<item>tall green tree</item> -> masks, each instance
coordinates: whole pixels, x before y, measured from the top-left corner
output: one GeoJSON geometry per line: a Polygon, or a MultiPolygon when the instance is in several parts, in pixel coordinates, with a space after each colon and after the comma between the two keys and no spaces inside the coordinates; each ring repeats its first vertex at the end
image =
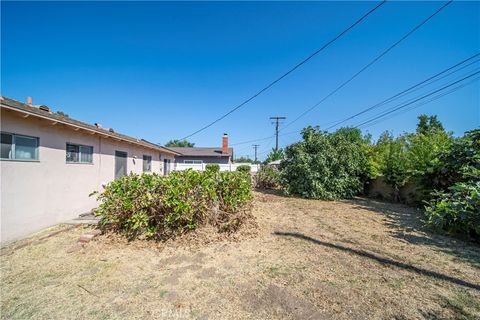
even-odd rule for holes
{"type": "Polygon", "coordinates": [[[419,115],[416,133],[406,135],[406,140],[408,145],[407,166],[410,175],[424,193],[424,198],[428,197],[428,194],[441,182],[442,176],[437,176],[434,172],[440,163],[439,154],[446,152],[450,149],[454,140],[451,133],[446,132],[441,122],[434,116],[419,115]]]}
{"type": "Polygon", "coordinates": [[[169,141],[164,145],[167,147],[194,147],[195,144],[186,140],[182,140],[174,139],[169,141]]]}

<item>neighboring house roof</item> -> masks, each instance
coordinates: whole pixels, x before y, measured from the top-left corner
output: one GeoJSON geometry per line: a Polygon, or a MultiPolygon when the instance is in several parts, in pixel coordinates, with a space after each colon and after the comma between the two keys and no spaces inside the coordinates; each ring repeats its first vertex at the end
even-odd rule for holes
{"type": "Polygon", "coordinates": [[[0,96],[0,102],[1,108],[3,108],[23,113],[29,115],[50,120],[53,120],[52,124],[60,123],[77,129],[82,129],[91,132],[97,133],[101,135],[111,137],[118,140],[138,145],[170,154],[176,155],[176,152],[145,140],[143,139],[139,139],[115,132],[113,129],[105,128],[95,125],[91,125],[71,118],[51,111],[48,107],[43,105],[39,106],[35,106],[23,103],[6,97],[0,96]]]}
{"type": "Polygon", "coordinates": [[[222,153],[222,148],[218,147],[219,148],[205,147],[165,147],[177,153],[181,156],[190,156],[195,157],[193,156],[202,157],[228,157],[232,155],[233,155],[233,148],[229,148],[227,154],[222,153]]]}

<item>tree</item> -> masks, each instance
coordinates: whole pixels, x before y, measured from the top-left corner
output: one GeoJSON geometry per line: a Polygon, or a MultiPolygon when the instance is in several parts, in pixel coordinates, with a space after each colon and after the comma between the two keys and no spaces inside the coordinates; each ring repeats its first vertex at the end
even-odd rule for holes
{"type": "Polygon", "coordinates": [[[62,111],[57,111],[56,114],[60,115],[60,116],[68,118],[70,116],[62,111]]]}
{"type": "Polygon", "coordinates": [[[181,140],[175,139],[169,141],[164,145],[167,147],[194,147],[195,144],[186,140],[181,140]]]}
{"type": "Polygon", "coordinates": [[[280,160],[282,160],[284,157],[284,150],[281,148],[277,150],[274,148],[272,148],[272,149],[267,156],[264,162],[267,164],[273,161],[280,160]]]}
{"type": "Polygon", "coordinates": [[[421,134],[429,134],[441,131],[441,132],[445,132],[444,128],[441,122],[438,120],[436,115],[431,116],[423,115],[425,114],[418,116],[419,122],[417,125],[416,133],[421,134]]]}
{"type": "Polygon", "coordinates": [[[406,135],[406,139],[408,146],[408,153],[407,158],[409,174],[419,187],[424,194],[423,199],[428,198],[428,194],[438,185],[442,183],[443,175],[438,175],[434,172],[441,162],[438,155],[449,150],[454,140],[451,133],[446,132],[441,122],[434,116],[422,115],[418,117],[419,121],[417,125],[416,133],[406,135]]]}
{"type": "Polygon", "coordinates": [[[287,193],[294,194],[307,198],[330,200],[354,197],[363,187],[362,178],[365,174],[367,160],[366,155],[366,148],[362,145],[364,139],[358,133],[357,129],[341,129],[332,134],[310,126],[302,130],[303,140],[287,147],[285,151],[285,158],[280,165],[280,177],[282,185],[287,193]],[[361,137],[361,140],[354,137],[361,137]]]}
{"type": "Polygon", "coordinates": [[[235,162],[240,163],[254,163],[254,161],[248,157],[242,156],[243,157],[239,157],[234,160],[235,162]]]}
{"type": "Polygon", "coordinates": [[[386,149],[386,153],[382,167],[382,171],[385,179],[385,182],[390,185],[393,189],[393,201],[400,201],[400,188],[403,187],[409,178],[409,171],[407,165],[407,147],[405,138],[402,136],[399,137],[389,142],[386,149]]]}

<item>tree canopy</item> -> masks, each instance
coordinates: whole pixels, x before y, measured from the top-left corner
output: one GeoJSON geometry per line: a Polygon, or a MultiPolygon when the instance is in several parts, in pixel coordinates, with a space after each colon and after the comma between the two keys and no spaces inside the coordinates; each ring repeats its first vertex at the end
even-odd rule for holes
{"type": "Polygon", "coordinates": [[[182,140],[174,139],[169,141],[164,145],[167,147],[194,147],[195,144],[186,140],[182,140]]]}

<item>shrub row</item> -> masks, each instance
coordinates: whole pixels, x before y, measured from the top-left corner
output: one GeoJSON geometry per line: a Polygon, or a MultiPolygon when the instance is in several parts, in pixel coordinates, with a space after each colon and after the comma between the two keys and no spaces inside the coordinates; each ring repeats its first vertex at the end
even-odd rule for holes
{"type": "Polygon", "coordinates": [[[176,171],[167,176],[162,176],[154,174],[131,174],[108,184],[103,193],[98,194],[98,199],[101,203],[94,213],[101,218],[101,225],[125,234],[130,238],[140,237],[162,239],[196,228],[200,225],[210,223],[222,231],[233,231],[242,223],[243,215],[252,199],[250,175],[243,172],[219,172],[212,168],[200,173],[192,170],[176,171]]]}

